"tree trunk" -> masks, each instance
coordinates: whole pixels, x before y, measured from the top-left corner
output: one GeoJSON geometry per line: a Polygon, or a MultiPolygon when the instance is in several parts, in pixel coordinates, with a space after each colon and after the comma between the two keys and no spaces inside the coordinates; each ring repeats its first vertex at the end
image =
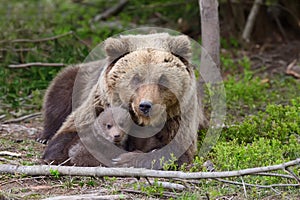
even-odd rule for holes
{"type": "Polygon", "coordinates": [[[220,50],[220,35],[218,7],[218,1],[216,0],[199,0],[201,23],[202,45],[207,52],[211,57],[213,61],[214,61],[218,68],[220,67],[220,58],[219,54],[220,50]]]}

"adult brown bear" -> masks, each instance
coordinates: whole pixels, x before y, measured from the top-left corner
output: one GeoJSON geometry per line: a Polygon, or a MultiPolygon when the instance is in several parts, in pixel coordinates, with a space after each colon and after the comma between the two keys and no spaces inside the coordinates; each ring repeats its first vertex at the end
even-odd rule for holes
{"type": "MultiPolygon", "coordinates": [[[[85,138],[90,138],[91,133],[88,127],[94,122],[96,117],[108,106],[122,106],[128,109],[132,119],[136,124],[128,133],[129,152],[114,153],[112,157],[107,156],[105,161],[97,156],[94,156],[107,166],[128,166],[161,169],[163,164],[174,156],[178,159],[179,164],[191,162],[197,150],[197,132],[199,124],[204,126],[205,120],[202,109],[199,104],[196,87],[196,81],[193,69],[190,63],[191,47],[189,39],[185,36],[171,36],[165,32],[158,34],[121,36],[117,38],[110,38],[105,41],[105,48],[107,56],[106,63],[97,67],[101,73],[100,77],[87,78],[86,81],[95,83],[92,89],[88,91],[88,96],[77,109],[72,112],[61,127],[50,141],[44,152],[43,159],[48,162],[60,163],[68,159],[68,153],[72,146],[85,138]]],[[[89,144],[83,142],[91,153],[100,152],[101,148],[96,151],[91,150],[89,144]]],[[[80,90],[85,93],[84,88],[80,90]]]]}

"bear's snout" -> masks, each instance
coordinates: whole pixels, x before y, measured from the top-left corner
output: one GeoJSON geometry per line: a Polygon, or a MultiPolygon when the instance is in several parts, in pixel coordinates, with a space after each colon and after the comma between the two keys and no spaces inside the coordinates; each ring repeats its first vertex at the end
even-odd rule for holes
{"type": "Polygon", "coordinates": [[[142,113],[144,116],[149,117],[150,112],[152,108],[152,103],[150,101],[146,101],[145,100],[141,101],[139,105],[139,109],[142,113]]]}

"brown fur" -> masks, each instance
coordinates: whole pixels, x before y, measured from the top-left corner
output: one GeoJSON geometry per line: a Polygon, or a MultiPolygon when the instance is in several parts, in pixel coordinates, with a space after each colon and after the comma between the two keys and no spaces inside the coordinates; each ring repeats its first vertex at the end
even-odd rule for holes
{"type": "Polygon", "coordinates": [[[74,66],[70,66],[62,70],[53,80],[48,88],[44,98],[43,110],[44,126],[43,132],[38,136],[37,141],[43,143],[47,143],[54,135],[75,107],[79,107],[82,102],[88,95],[93,85],[96,84],[97,80],[94,76],[99,76],[103,68],[103,61],[98,61],[96,62],[92,62],[87,64],[83,64],[74,66]],[[76,79],[78,74],[83,77],[87,76],[94,81],[86,82],[86,80],[76,79]],[[77,94],[73,94],[73,87],[77,87],[77,89],[80,93],[77,98],[71,98],[77,94]],[[75,102],[71,100],[75,99],[75,102]],[[96,70],[100,70],[97,72],[96,70]]]}
{"type": "Polygon", "coordinates": [[[46,93],[44,100],[43,110],[44,118],[44,129],[42,133],[38,136],[37,140],[42,143],[46,143],[56,132],[59,129],[66,118],[72,111],[72,95],[75,79],[79,69],[79,67],[73,67],[73,66],[65,69],[56,76],[49,87],[46,93]]]}
{"type": "MultiPolygon", "coordinates": [[[[97,117],[93,125],[93,129],[95,130],[97,135],[100,135],[110,142],[122,148],[126,148],[127,142],[127,135],[126,130],[128,133],[129,127],[122,127],[122,130],[119,124],[131,124],[126,122],[130,120],[121,108],[107,108],[102,112],[100,116],[97,117]],[[122,113],[122,116],[119,114],[122,113]]],[[[71,165],[82,166],[98,166],[103,164],[96,159],[85,147],[83,143],[79,139],[78,142],[71,146],[68,152],[68,157],[69,155],[71,165]]]]}
{"type": "MultiPolygon", "coordinates": [[[[185,152],[179,159],[179,164],[191,162],[196,151],[197,147],[197,132],[198,124],[203,124],[205,120],[203,112],[198,103],[196,87],[196,83],[192,68],[189,64],[190,47],[188,39],[184,36],[170,36],[167,34],[154,34],[152,35],[126,36],[116,39],[108,39],[105,43],[109,63],[106,66],[104,71],[101,75],[97,84],[90,90],[89,95],[83,103],[73,112],[69,116],[50,142],[44,153],[43,158],[47,160],[51,159],[56,161],[63,156],[66,159],[68,155],[63,154],[70,148],[69,143],[74,141],[69,139],[74,130],[80,131],[82,127],[92,123],[100,112],[102,112],[106,105],[118,106],[121,105],[127,105],[135,122],[143,126],[156,126],[166,121],[166,123],[162,130],[155,135],[148,138],[137,138],[130,136],[128,139],[129,146],[132,151],[139,150],[146,153],[131,152],[120,155],[113,163],[117,166],[129,166],[151,168],[159,169],[163,168],[157,160],[163,157],[168,160],[171,152],[185,152]],[[137,109],[138,102],[144,98],[151,99],[155,107],[149,117],[142,116],[137,109]],[[138,77],[137,86],[130,84],[136,75],[138,77]],[[161,78],[166,88],[159,86],[161,78]],[[57,146],[58,142],[62,147],[54,149],[53,146],[57,146]]],[[[73,138],[79,137],[77,133],[73,138]]]]}

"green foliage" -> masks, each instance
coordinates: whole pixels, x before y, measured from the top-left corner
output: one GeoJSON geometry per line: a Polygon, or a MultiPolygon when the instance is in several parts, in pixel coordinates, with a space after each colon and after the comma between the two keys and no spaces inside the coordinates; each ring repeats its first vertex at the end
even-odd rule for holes
{"type": "Polygon", "coordinates": [[[163,193],[165,190],[161,183],[158,182],[158,179],[155,178],[153,184],[149,186],[150,185],[141,184],[137,185],[139,186],[139,190],[146,193],[148,196],[157,195],[155,196],[159,195],[161,198],[163,195],[163,193]]]}
{"type": "Polygon", "coordinates": [[[163,169],[167,171],[168,170],[175,170],[175,172],[178,168],[178,165],[176,161],[178,160],[172,152],[171,155],[171,159],[168,159],[170,160],[164,162],[164,156],[160,161],[161,166],[163,162],[163,169]]]}
{"type": "Polygon", "coordinates": [[[234,140],[235,139],[239,142],[251,142],[261,137],[272,139],[273,138],[283,142],[287,142],[294,133],[300,137],[300,98],[291,100],[291,105],[282,106],[284,105],[276,105],[272,104],[267,106],[265,111],[260,111],[257,115],[247,116],[243,122],[237,125],[232,126],[228,128],[223,135],[226,139],[234,140]]]}
{"type": "Polygon", "coordinates": [[[58,170],[55,170],[50,168],[50,175],[57,179],[61,178],[60,177],[60,174],[58,170]]]}
{"type": "Polygon", "coordinates": [[[262,83],[261,79],[259,77],[255,77],[253,76],[253,72],[248,69],[250,64],[246,61],[242,61],[244,65],[244,72],[241,77],[240,76],[238,80],[236,76],[230,75],[228,76],[226,81],[225,82],[226,97],[227,103],[230,107],[240,107],[245,106],[251,109],[256,108],[257,104],[257,102],[265,102],[267,97],[265,94],[267,88],[269,87],[267,83],[262,83]]]}
{"type": "Polygon", "coordinates": [[[252,143],[248,143],[242,142],[240,143],[236,140],[225,142],[221,142],[214,148],[215,162],[217,166],[220,171],[226,171],[242,169],[263,166],[278,164],[294,159],[300,156],[300,146],[295,135],[291,135],[286,143],[281,141],[277,139],[268,139],[263,137],[256,139],[252,143]]]}

